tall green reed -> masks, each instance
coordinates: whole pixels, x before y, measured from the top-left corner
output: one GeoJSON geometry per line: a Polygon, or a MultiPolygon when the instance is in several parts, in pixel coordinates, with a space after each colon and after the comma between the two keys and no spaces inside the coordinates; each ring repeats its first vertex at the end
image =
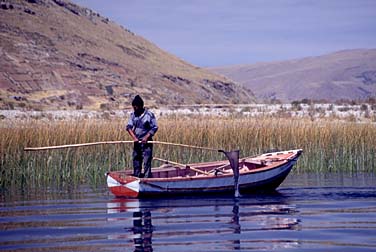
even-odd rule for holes
{"type": "MultiPolygon", "coordinates": [[[[304,152],[293,172],[342,172],[375,171],[376,147],[374,140],[376,133],[376,126],[371,123],[361,123],[319,120],[315,121],[300,119],[233,117],[178,117],[171,116],[159,118],[159,129],[154,140],[215,148],[228,150],[239,149],[242,156],[252,156],[266,151],[302,148],[304,152]]],[[[10,186],[25,187],[78,185],[82,183],[104,183],[104,175],[107,171],[124,169],[126,167],[132,167],[132,144],[105,145],[33,152],[24,152],[23,147],[48,146],[103,141],[130,140],[124,128],[125,120],[117,119],[108,120],[102,119],[84,120],[52,121],[31,120],[25,121],[2,122],[0,129],[1,136],[0,147],[1,158],[0,167],[1,176],[0,185],[3,189],[10,186]]],[[[219,160],[224,158],[223,154],[211,151],[206,151],[181,147],[161,145],[154,145],[154,156],[182,163],[187,163],[219,160]]],[[[158,165],[156,160],[154,165],[158,165]]]]}

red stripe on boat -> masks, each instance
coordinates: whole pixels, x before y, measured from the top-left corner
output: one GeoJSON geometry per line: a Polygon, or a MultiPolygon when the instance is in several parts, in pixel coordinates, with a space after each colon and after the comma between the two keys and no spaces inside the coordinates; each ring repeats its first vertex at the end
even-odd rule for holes
{"type": "Polygon", "coordinates": [[[135,177],[131,176],[124,176],[123,174],[114,172],[116,173],[109,173],[107,179],[107,183],[111,191],[115,196],[136,198],[138,196],[139,192],[139,179],[135,177]]]}

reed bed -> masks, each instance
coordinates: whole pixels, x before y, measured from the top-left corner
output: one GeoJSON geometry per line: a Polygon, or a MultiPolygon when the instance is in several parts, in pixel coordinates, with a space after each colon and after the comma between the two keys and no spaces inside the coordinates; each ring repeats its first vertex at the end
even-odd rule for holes
{"type": "MultiPolygon", "coordinates": [[[[376,134],[376,125],[371,123],[363,123],[332,121],[314,121],[303,119],[284,119],[241,117],[243,118],[223,117],[179,117],[170,116],[159,118],[159,130],[154,140],[229,150],[240,149],[241,156],[251,156],[270,150],[281,150],[302,148],[304,152],[293,172],[375,172],[376,152],[375,138],[376,134]]],[[[56,121],[28,120],[14,121],[0,124],[0,133],[1,137],[0,148],[1,160],[0,167],[1,175],[0,188],[21,187],[75,186],[86,182],[94,185],[104,183],[104,174],[108,171],[132,167],[131,155],[132,151],[132,144],[103,145],[45,151],[25,152],[23,147],[49,146],[104,141],[130,140],[124,128],[127,119],[85,119],[80,120],[56,121]]],[[[223,154],[217,152],[162,145],[154,145],[154,156],[182,163],[209,161],[224,159],[223,154]]],[[[156,160],[154,165],[158,165],[156,160]]]]}

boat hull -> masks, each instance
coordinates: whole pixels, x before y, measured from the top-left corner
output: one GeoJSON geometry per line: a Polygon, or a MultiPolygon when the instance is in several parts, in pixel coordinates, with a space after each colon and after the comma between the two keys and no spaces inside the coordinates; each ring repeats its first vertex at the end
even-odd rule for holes
{"type": "MultiPolygon", "coordinates": [[[[221,194],[234,194],[234,178],[233,174],[214,176],[177,177],[169,178],[138,178],[117,172],[111,172],[107,174],[107,183],[110,190],[115,196],[122,197],[138,198],[183,195],[221,194]]],[[[252,170],[248,172],[240,173],[239,180],[239,190],[241,194],[248,193],[256,193],[262,191],[268,191],[275,190],[283,181],[289,173],[296,162],[301,152],[301,150],[288,160],[282,161],[273,166],[252,170]]]]}

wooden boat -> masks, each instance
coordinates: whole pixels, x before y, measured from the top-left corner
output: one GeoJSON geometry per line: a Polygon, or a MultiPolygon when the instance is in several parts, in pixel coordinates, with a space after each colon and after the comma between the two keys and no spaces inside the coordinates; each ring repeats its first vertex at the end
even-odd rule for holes
{"type": "Polygon", "coordinates": [[[234,193],[238,187],[241,194],[254,192],[274,190],[281,184],[297,161],[302,152],[301,148],[296,150],[267,153],[254,157],[242,158],[237,160],[238,171],[231,168],[231,160],[226,160],[214,162],[198,163],[183,165],[172,162],[167,162],[161,166],[152,169],[152,178],[140,178],[132,176],[132,171],[128,170],[107,172],[107,184],[110,190],[115,196],[120,197],[137,198],[162,196],[185,195],[194,195],[226,193],[234,193]],[[234,187],[234,183],[238,185],[234,187]]]}

